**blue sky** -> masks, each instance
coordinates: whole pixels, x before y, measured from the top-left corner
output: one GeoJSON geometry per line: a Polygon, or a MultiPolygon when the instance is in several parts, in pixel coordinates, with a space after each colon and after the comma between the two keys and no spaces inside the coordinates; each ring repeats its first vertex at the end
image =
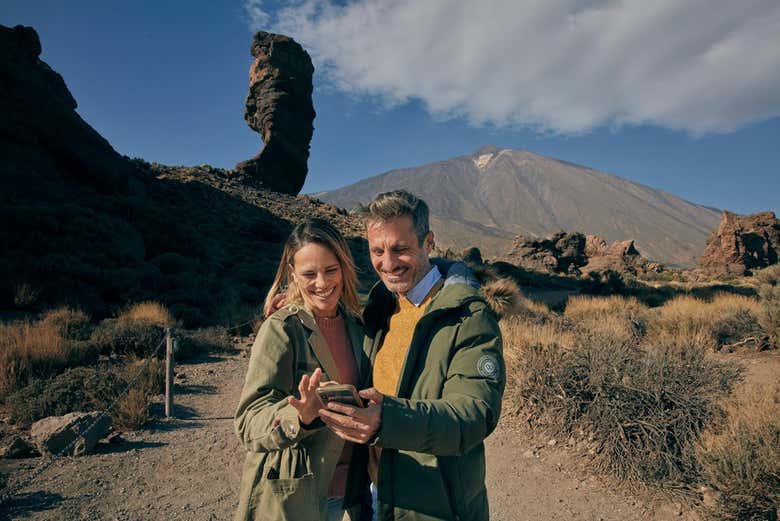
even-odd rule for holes
{"type": "Polygon", "coordinates": [[[122,154],[168,164],[207,164],[228,168],[258,152],[262,142],[243,120],[243,105],[248,88],[249,46],[256,27],[288,33],[309,49],[315,62],[315,129],[305,193],[336,188],[391,169],[418,165],[469,153],[486,144],[531,151],[597,169],[670,192],[697,203],[744,213],[766,210],[780,211],[780,44],[780,5],[774,0],[700,0],[647,2],[602,0],[551,0],[547,2],[430,0],[425,2],[364,0],[334,3],[324,0],[299,0],[283,3],[256,0],[165,2],[64,1],[6,0],[0,6],[0,25],[31,25],[40,33],[43,60],[61,74],[79,104],[78,112],[122,154]]]}

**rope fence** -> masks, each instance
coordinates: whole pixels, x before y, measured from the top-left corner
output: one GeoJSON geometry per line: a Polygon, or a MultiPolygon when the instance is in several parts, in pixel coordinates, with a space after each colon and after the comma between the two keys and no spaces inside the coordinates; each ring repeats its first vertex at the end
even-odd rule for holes
{"type": "MultiPolygon", "coordinates": [[[[100,413],[91,424],[84,429],[63,449],[58,453],[47,458],[24,477],[0,492],[0,506],[9,501],[22,490],[27,487],[36,479],[50,468],[54,463],[71,454],[77,442],[87,435],[103,418],[111,412],[116,405],[133,387],[147,370],[152,360],[156,358],[162,346],[166,344],[166,371],[165,394],[165,415],[167,419],[172,415],[173,401],[174,354],[177,340],[172,333],[171,328],[167,328],[165,335],[146,359],[143,365],[127,384],[124,390],[117,395],[105,410],[100,413]]],[[[253,318],[240,324],[225,328],[225,332],[237,331],[253,323],[256,319],[253,318]]]]}
{"type": "MultiPolygon", "coordinates": [[[[100,421],[104,417],[110,413],[116,405],[130,390],[136,384],[155,358],[164,344],[168,345],[166,360],[166,365],[171,368],[170,372],[172,373],[173,362],[171,354],[172,350],[172,331],[168,329],[164,338],[159,342],[154,350],[146,359],[144,363],[132,379],[127,384],[124,390],[118,394],[105,410],[100,413],[91,424],[84,429],[63,449],[57,454],[50,456],[27,475],[0,493],[0,505],[7,502],[30,484],[53,465],[57,461],[70,454],[78,441],[87,435],[100,421]]],[[[170,415],[166,406],[166,416],[170,415]]],[[[169,384],[166,380],[166,391],[169,384]]],[[[166,395],[166,405],[169,400],[166,395]]]]}
{"type": "Polygon", "coordinates": [[[238,325],[225,328],[226,333],[227,332],[235,330],[238,330],[244,327],[253,323],[256,319],[254,318],[238,325]]]}

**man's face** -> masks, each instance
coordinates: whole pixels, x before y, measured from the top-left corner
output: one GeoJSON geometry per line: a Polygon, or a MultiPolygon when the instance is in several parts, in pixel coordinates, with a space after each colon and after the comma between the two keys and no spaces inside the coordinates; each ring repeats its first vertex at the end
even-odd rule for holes
{"type": "Polygon", "coordinates": [[[391,291],[403,295],[415,287],[431,268],[428,257],[432,250],[434,242],[433,233],[429,232],[424,239],[421,247],[415,233],[411,216],[403,216],[386,221],[370,221],[367,226],[367,239],[369,244],[370,256],[373,267],[387,288],[391,291]]]}

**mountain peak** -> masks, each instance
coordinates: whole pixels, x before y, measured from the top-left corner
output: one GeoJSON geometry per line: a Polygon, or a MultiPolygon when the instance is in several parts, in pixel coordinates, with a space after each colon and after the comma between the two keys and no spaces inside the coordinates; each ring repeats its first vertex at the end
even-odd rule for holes
{"type": "Polygon", "coordinates": [[[475,151],[472,155],[477,157],[484,155],[493,154],[500,151],[500,149],[494,145],[489,144],[481,147],[475,151]]]}
{"type": "Polygon", "coordinates": [[[323,200],[347,209],[368,201],[378,192],[403,188],[424,198],[429,205],[431,218],[436,230],[438,244],[456,249],[477,245],[487,257],[504,255],[514,235],[545,235],[557,229],[576,230],[601,236],[610,242],[635,238],[637,247],[649,258],[673,265],[690,264],[690,259],[700,253],[708,234],[718,223],[719,213],[693,204],[665,193],[595,170],[531,152],[486,145],[472,152],[450,159],[417,167],[393,171],[320,196],[323,200]]]}

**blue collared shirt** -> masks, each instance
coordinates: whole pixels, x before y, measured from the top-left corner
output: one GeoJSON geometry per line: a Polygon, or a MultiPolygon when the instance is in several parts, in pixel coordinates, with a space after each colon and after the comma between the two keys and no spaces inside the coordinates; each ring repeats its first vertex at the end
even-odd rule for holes
{"type": "Polygon", "coordinates": [[[433,265],[429,272],[418,283],[414,288],[407,292],[405,298],[415,306],[419,307],[435,285],[443,278],[437,266],[433,265]]]}

